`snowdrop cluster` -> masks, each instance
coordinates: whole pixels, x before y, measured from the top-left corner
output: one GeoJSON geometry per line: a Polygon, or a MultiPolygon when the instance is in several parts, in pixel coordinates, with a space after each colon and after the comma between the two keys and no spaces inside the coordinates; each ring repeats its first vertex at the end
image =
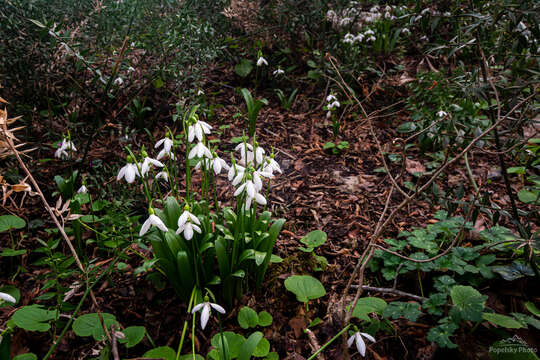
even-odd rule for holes
{"type": "Polygon", "coordinates": [[[362,9],[362,5],[357,1],[351,1],[347,7],[341,11],[329,10],[326,15],[326,20],[331,23],[333,28],[336,30],[340,30],[346,27],[358,32],[363,26],[377,22],[384,19],[393,21],[406,14],[410,11],[406,6],[394,6],[388,5],[383,7],[378,5],[374,5],[366,11],[362,9]]]}
{"type": "MultiPolygon", "coordinates": [[[[249,210],[254,202],[261,205],[267,205],[267,200],[262,193],[265,179],[273,179],[275,173],[282,173],[281,168],[274,158],[274,153],[268,156],[265,151],[255,140],[251,143],[245,142],[238,144],[234,151],[240,154],[238,160],[233,159],[232,166],[218,155],[217,151],[208,148],[206,136],[211,134],[212,126],[201,120],[194,114],[190,119],[186,120],[185,125],[188,148],[187,158],[199,160],[193,169],[211,172],[216,176],[225,171],[228,179],[235,188],[234,196],[242,201],[244,210],[249,210]]],[[[175,162],[173,136],[169,131],[165,136],[155,144],[154,149],[161,149],[156,159],[150,157],[143,148],[141,152],[142,161],[137,162],[133,155],[127,156],[127,163],[120,170],[117,176],[117,180],[125,179],[128,183],[132,183],[139,177],[146,180],[151,168],[165,168],[154,177],[168,181],[170,176],[167,167],[159,160],[167,156],[175,162]]],[[[190,205],[186,204],[184,211],[178,219],[176,234],[181,235],[187,240],[191,240],[195,233],[202,233],[200,220],[190,210],[190,205]]],[[[148,218],[141,228],[139,235],[144,236],[153,225],[165,233],[169,230],[150,207],[148,218]]],[[[332,107],[339,107],[340,103],[333,97],[332,107]]]]}
{"type": "Polygon", "coordinates": [[[341,105],[339,101],[337,99],[335,95],[331,94],[326,97],[326,99],[327,103],[326,108],[328,111],[326,116],[329,118],[331,117],[333,111],[337,110],[341,105]]]}
{"type": "Polygon", "coordinates": [[[63,138],[57,149],[54,154],[56,158],[63,159],[67,159],[72,155],[69,155],[78,150],[76,148],[72,141],[66,138],[63,138]]]}

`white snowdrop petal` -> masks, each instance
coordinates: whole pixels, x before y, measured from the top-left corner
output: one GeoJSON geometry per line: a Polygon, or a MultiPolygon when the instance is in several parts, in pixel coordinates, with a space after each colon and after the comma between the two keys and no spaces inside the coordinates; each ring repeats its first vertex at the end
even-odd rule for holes
{"type": "Polygon", "coordinates": [[[266,205],[267,203],[267,201],[263,195],[259,193],[256,193],[255,196],[255,200],[256,200],[258,204],[262,205],[266,205]]]}
{"type": "Polygon", "coordinates": [[[222,314],[225,314],[226,313],[225,309],[221,306],[217,304],[213,303],[210,303],[210,306],[214,309],[222,314]]]}
{"type": "Polygon", "coordinates": [[[246,185],[246,183],[243,184],[237,188],[238,189],[234,192],[234,196],[236,196],[240,195],[243,191],[246,185]]]}
{"type": "Polygon", "coordinates": [[[16,303],[16,299],[11,295],[3,292],[0,292],[0,299],[1,299],[8,302],[15,303],[16,303]]]}
{"type": "Polygon", "coordinates": [[[210,307],[208,303],[205,303],[201,313],[201,326],[203,330],[206,326],[209,319],[210,313],[210,307]]]}
{"type": "Polygon", "coordinates": [[[361,355],[361,356],[365,356],[366,346],[364,341],[359,333],[356,333],[355,338],[356,345],[357,349],[361,355]]]}
{"type": "Polygon", "coordinates": [[[205,303],[200,303],[196,305],[195,305],[192,310],[192,313],[194,313],[201,310],[204,307],[205,303]]]}
{"type": "Polygon", "coordinates": [[[139,235],[139,236],[143,236],[149,229],[151,224],[150,218],[149,217],[143,224],[140,230],[139,235]]]}
{"type": "Polygon", "coordinates": [[[193,231],[192,224],[188,222],[188,223],[185,224],[184,233],[184,238],[187,240],[191,240],[193,236],[193,231]]]}
{"type": "Polygon", "coordinates": [[[361,332],[360,334],[364,337],[373,342],[375,342],[376,341],[374,337],[367,333],[365,333],[361,332]]]}

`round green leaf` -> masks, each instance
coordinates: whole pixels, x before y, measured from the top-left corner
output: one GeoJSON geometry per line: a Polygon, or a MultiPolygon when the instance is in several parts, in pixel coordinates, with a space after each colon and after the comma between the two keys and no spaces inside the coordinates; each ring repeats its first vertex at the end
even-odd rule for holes
{"type": "MultiPolygon", "coordinates": [[[[86,314],[79,317],[73,322],[73,329],[76,335],[83,337],[89,336],[93,336],[96,341],[100,341],[105,334],[101,323],[97,313],[89,313],[91,314],[86,314]]],[[[114,324],[118,324],[116,320],[114,315],[107,313],[102,313],[103,320],[105,325],[108,329],[114,324]]]]}
{"type": "Polygon", "coordinates": [[[251,327],[255,327],[258,325],[259,319],[257,314],[256,311],[246,306],[242,307],[238,314],[238,322],[240,326],[244,329],[247,329],[251,327]]]}
{"type": "Polygon", "coordinates": [[[267,339],[263,337],[259,342],[253,353],[253,356],[258,357],[263,357],[268,355],[270,348],[270,344],[268,340],[267,339]]]}
{"type": "Polygon", "coordinates": [[[148,351],[147,352],[143,354],[142,358],[149,359],[175,360],[176,358],[176,352],[171,348],[167,346],[162,346],[164,347],[158,347],[148,351]]]}
{"type": "Polygon", "coordinates": [[[298,301],[306,303],[310,300],[320,298],[326,294],[324,287],[320,281],[308,275],[293,275],[285,280],[285,287],[290,291],[295,294],[298,301]]]}
{"type": "Polygon", "coordinates": [[[125,338],[119,340],[120,343],[125,343],[127,348],[130,348],[138,344],[143,338],[145,334],[146,330],[144,326],[132,326],[123,330],[122,332],[125,336],[125,338]]]}
{"type": "Polygon", "coordinates": [[[0,232],[3,232],[15,229],[20,229],[25,228],[26,224],[25,220],[17,216],[13,215],[3,215],[1,216],[0,217],[0,232]]]}
{"type": "Polygon", "coordinates": [[[258,315],[258,325],[264,327],[269,326],[272,324],[273,318],[271,314],[266,311],[260,311],[258,315]]]}
{"type": "Polygon", "coordinates": [[[314,230],[309,233],[300,240],[300,242],[307,246],[309,248],[314,248],[320,246],[325,243],[327,239],[327,235],[324,231],[320,230],[314,230]]]}

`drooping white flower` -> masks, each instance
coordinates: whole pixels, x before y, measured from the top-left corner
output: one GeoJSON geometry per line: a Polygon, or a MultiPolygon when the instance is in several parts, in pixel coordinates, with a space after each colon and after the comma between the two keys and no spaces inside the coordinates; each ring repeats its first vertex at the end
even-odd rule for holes
{"type": "Polygon", "coordinates": [[[77,193],[87,193],[88,191],[87,187],[83,184],[77,191],[77,193]]]}
{"type": "Polygon", "coordinates": [[[123,177],[129,183],[133,183],[135,179],[139,174],[137,167],[134,163],[130,162],[125,165],[125,166],[121,168],[117,176],[117,181],[121,180],[123,177]]]}
{"type": "Polygon", "coordinates": [[[150,228],[151,226],[155,226],[159,228],[161,230],[167,233],[168,229],[168,228],[158,216],[154,214],[153,209],[149,209],[150,214],[148,218],[143,224],[140,230],[139,235],[139,236],[143,236],[150,228]]]}
{"type": "Polygon", "coordinates": [[[368,30],[364,32],[365,37],[366,36],[370,35],[374,35],[375,34],[373,30],[369,29],[368,30]]]}
{"type": "Polygon", "coordinates": [[[203,134],[210,134],[211,132],[212,127],[207,123],[203,121],[199,120],[196,121],[196,122],[188,127],[188,141],[192,143],[196,136],[199,142],[203,141],[203,134]]]}
{"type": "Polygon", "coordinates": [[[270,179],[274,177],[272,173],[264,171],[257,170],[253,172],[253,181],[255,185],[257,191],[260,191],[262,188],[262,177],[269,178],[271,178],[270,179]]]}
{"type": "Polygon", "coordinates": [[[168,151],[164,148],[157,154],[159,155],[155,158],[158,160],[159,160],[165,157],[165,156],[169,156],[171,160],[175,160],[176,158],[173,152],[172,151],[168,151]]]}
{"type": "Polygon", "coordinates": [[[263,65],[268,66],[268,62],[261,56],[260,56],[257,61],[257,65],[258,67],[263,66],[263,65]]]}
{"type": "Polygon", "coordinates": [[[369,334],[361,332],[357,331],[359,332],[354,333],[347,341],[348,347],[352,347],[353,341],[356,345],[356,347],[361,356],[365,356],[366,346],[366,345],[362,337],[364,337],[369,340],[373,342],[377,341],[369,334]]]}
{"type": "Polygon", "coordinates": [[[273,174],[274,171],[279,173],[282,174],[282,171],[279,164],[275,161],[273,157],[266,157],[264,164],[263,171],[267,173],[273,174]]]}
{"type": "Polygon", "coordinates": [[[202,142],[198,142],[197,145],[194,146],[189,153],[188,158],[191,159],[195,157],[197,157],[201,158],[204,156],[209,159],[211,159],[212,155],[210,151],[202,142]]]}
{"type": "Polygon", "coordinates": [[[273,75],[276,76],[278,76],[283,74],[286,72],[283,69],[279,68],[277,69],[274,71],[273,70],[273,75]]]}
{"type": "Polygon", "coordinates": [[[168,137],[164,137],[157,142],[154,147],[156,149],[163,145],[163,150],[165,150],[165,152],[170,152],[173,146],[173,140],[168,137]]]}
{"type": "Polygon", "coordinates": [[[165,179],[163,180],[168,181],[168,173],[166,171],[162,171],[160,172],[155,175],[155,179],[157,180],[158,179],[165,179]]]}
{"type": "Polygon", "coordinates": [[[439,117],[444,117],[448,115],[448,113],[442,110],[439,111],[435,114],[439,117]]]}
{"type": "Polygon", "coordinates": [[[244,166],[238,165],[235,164],[229,168],[228,175],[228,181],[232,181],[232,185],[235,186],[240,183],[244,176],[246,170],[244,166]]]}
{"type": "Polygon", "coordinates": [[[114,85],[119,86],[121,86],[124,82],[124,80],[120,77],[116,78],[114,81],[114,85]]]}
{"type": "Polygon", "coordinates": [[[55,152],[55,157],[63,159],[69,158],[71,152],[72,153],[78,151],[73,143],[73,142],[65,138],[63,138],[61,143],[60,143],[58,148],[55,152]]]}
{"type": "Polygon", "coordinates": [[[222,169],[227,170],[230,168],[228,164],[222,159],[214,153],[214,157],[210,161],[210,165],[214,171],[215,175],[217,175],[221,173],[222,169]]]}
{"type": "Polygon", "coordinates": [[[337,98],[332,94],[331,94],[327,96],[326,99],[327,102],[337,101],[337,98]]]}
{"type": "Polygon", "coordinates": [[[340,107],[340,105],[339,101],[336,100],[332,102],[327,105],[328,110],[332,110],[336,108],[340,107]]]}
{"type": "Polygon", "coordinates": [[[346,43],[353,44],[355,40],[355,36],[350,33],[347,33],[344,37],[343,42],[346,43]]]}
{"type": "Polygon", "coordinates": [[[372,42],[376,41],[376,37],[372,35],[372,36],[369,37],[365,40],[368,42],[372,42]]]}
{"type": "Polygon", "coordinates": [[[183,233],[185,240],[191,240],[195,231],[199,233],[202,232],[199,226],[200,222],[198,218],[193,214],[189,212],[189,206],[186,205],[185,209],[179,218],[177,223],[178,227],[176,234],[183,233]]]}
{"type": "Polygon", "coordinates": [[[401,31],[401,33],[406,35],[410,35],[410,30],[407,28],[403,28],[401,31]]]}
{"type": "Polygon", "coordinates": [[[354,42],[362,42],[364,38],[364,35],[363,34],[359,34],[354,37],[354,42]]]}
{"type": "MultiPolygon", "coordinates": [[[[211,308],[215,309],[217,311],[222,314],[226,313],[225,309],[221,306],[217,304],[209,302],[210,301],[205,301],[205,302],[197,304],[192,310],[192,314],[196,312],[201,311],[201,328],[204,330],[206,326],[210,316],[211,312],[211,308]]],[[[206,297],[205,300],[209,300],[206,297]]]]}
{"type": "Polygon", "coordinates": [[[147,156],[148,157],[145,157],[143,162],[141,166],[141,172],[142,176],[146,176],[146,175],[150,168],[150,165],[153,165],[157,167],[164,167],[164,164],[158,160],[151,158],[147,156]]]}
{"type": "Polygon", "coordinates": [[[3,292],[0,292],[0,299],[4,301],[10,302],[15,304],[16,303],[16,299],[11,295],[3,292]]]}
{"type": "Polygon", "coordinates": [[[197,96],[200,96],[205,94],[203,90],[201,89],[200,88],[197,92],[197,96]]]}

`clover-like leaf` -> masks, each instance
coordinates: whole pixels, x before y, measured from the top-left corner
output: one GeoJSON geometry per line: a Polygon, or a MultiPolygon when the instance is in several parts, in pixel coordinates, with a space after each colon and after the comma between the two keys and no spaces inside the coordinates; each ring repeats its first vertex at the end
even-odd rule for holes
{"type": "Polygon", "coordinates": [[[240,309],[240,310],[238,314],[238,322],[240,326],[244,329],[253,328],[257,326],[259,321],[259,318],[256,311],[250,308],[250,307],[245,306],[240,309]]]}
{"type": "Polygon", "coordinates": [[[407,302],[403,302],[393,301],[395,302],[390,302],[387,306],[383,311],[383,317],[390,317],[393,319],[397,319],[402,317],[407,319],[411,321],[416,321],[421,314],[420,307],[419,303],[413,302],[409,303],[407,302]]]}

